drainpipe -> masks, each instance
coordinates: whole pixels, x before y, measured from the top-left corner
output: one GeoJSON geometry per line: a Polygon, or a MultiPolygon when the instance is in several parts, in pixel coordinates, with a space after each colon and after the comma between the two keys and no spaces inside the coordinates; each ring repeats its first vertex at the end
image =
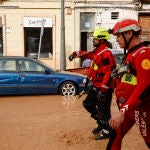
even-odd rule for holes
{"type": "Polygon", "coordinates": [[[61,35],[60,42],[61,40],[60,49],[60,69],[62,70],[66,70],[66,62],[65,47],[65,25],[63,24],[65,24],[64,9],[64,0],[61,0],[61,35]]]}

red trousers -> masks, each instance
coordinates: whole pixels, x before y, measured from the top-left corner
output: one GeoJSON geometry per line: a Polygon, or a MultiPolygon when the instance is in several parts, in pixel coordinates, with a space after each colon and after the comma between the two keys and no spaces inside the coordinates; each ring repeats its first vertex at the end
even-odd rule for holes
{"type": "Polygon", "coordinates": [[[149,148],[150,150],[150,98],[149,101],[148,101],[142,105],[137,108],[139,109],[137,109],[129,114],[130,115],[126,115],[124,120],[122,124],[119,128],[115,129],[116,134],[112,137],[115,139],[111,139],[111,137],[110,136],[109,145],[110,143],[109,148],[106,149],[108,150],[121,150],[121,146],[123,138],[126,134],[131,128],[136,122],[136,125],[138,129],[139,129],[142,136],[145,142],[149,148]]]}

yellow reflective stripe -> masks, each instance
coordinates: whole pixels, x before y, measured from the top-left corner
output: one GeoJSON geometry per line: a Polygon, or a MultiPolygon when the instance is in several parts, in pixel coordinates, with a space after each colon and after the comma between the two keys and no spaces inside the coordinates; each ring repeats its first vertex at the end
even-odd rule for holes
{"type": "Polygon", "coordinates": [[[94,63],[93,69],[96,70],[98,69],[98,65],[97,65],[94,63]]]}
{"type": "Polygon", "coordinates": [[[134,75],[130,74],[124,74],[121,79],[121,82],[124,83],[135,85],[137,85],[137,79],[134,75]]]}

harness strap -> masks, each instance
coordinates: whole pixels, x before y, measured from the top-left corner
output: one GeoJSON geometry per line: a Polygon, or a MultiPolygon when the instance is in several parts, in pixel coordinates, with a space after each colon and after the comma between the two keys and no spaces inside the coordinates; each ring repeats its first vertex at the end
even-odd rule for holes
{"type": "Polygon", "coordinates": [[[111,52],[110,51],[109,49],[105,49],[101,51],[96,55],[100,56],[103,52],[107,51],[111,52]]]}
{"type": "Polygon", "coordinates": [[[150,50],[150,48],[146,47],[142,47],[140,48],[131,55],[134,57],[139,53],[139,52],[143,50],[143,51],[146,50],[150,50]]]}

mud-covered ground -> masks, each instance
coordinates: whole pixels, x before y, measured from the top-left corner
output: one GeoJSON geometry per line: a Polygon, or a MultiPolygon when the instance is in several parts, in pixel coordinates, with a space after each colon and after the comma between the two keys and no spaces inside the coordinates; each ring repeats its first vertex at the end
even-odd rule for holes
{"type": "MultiPolygon", "coordinates": [[[[91,131],[96,125],[95,121],[90,118],[90,116],[82,106],[82,102],[84,98],[84,96],[79,100],[75,97],[66,97],[54,95],[41,95],[36,96],[10,96],[0,97],[0,150],[105,150],[106,145],[109,140],[95,141],[94,139],[94,135],[92,135],[91,131]]],[[[123,142],[122,150],[147,150],[144,142],[135,125],[131,130],[126,136],[123,142]]],[[[112,111],[116,110],[116,106],[113,101],[112,106],[112,111]]]]}

